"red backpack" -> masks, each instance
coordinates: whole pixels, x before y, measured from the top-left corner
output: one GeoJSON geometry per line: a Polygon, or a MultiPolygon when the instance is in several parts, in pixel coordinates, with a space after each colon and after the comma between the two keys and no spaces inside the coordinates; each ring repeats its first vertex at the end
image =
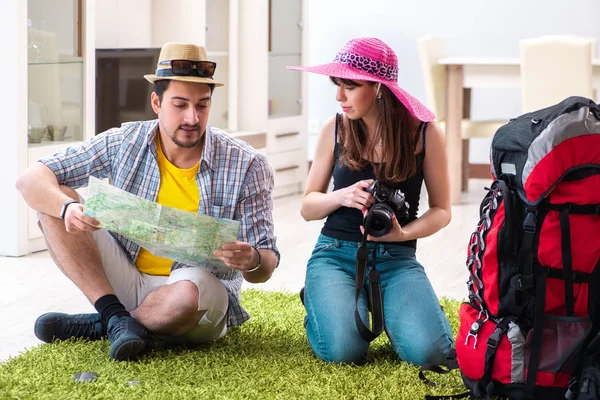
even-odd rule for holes
{"type": "Polygon", "coordinates": [[[556,105],[515,118],[500,128],[494,136],[491,149],[491,166],[494,182],[480,205],[480,220],[469,241],[467,264],[470,276],[468,281],[469,301],[462,304],[459,311],[460,326],[456,341],[456,355],[464,382],[474,397],[506,396],[516,399],[564,399],[569,387],[576,389],[576,379],[584,368],[592,340],[600,328],[600,106],[585,98],[571,97],[556,105]]]}

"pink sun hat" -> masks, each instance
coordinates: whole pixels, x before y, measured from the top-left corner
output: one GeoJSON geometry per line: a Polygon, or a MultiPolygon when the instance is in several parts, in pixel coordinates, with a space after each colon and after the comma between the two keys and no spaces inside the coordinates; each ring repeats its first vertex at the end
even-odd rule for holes
{"type": "Polygon", "coordinates": [[[379,82],[388,87],[413,116],[426,123],[435,119],[435,114],[413,96],[398,86],[398,62],[396,54],[388,45],[376,38],[356,38],[347,42],[337,54],[331,63],[308,67],[300,66],[288,66],[287,69],[305,71],[345,79],[379,82]]]}

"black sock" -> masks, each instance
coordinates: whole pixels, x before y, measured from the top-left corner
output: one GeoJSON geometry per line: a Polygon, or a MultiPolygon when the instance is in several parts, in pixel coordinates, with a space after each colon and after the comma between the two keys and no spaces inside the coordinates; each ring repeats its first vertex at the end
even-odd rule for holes
{"type": "Polygon", "coordinates": [[[107,327],[109,319],[113,316],[130,316],[130,314],[125,308],[122,303],[118,300],[117,296],[112,294],[107,295],[103,296],[96,301],[94,305],[95,309],[100,313],[104,326],[107,327]]]}

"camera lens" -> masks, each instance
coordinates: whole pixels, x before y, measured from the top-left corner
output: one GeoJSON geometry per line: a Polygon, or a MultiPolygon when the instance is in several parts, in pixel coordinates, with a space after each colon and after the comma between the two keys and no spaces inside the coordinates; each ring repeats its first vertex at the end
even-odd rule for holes
{"type": "Polygon", "coordinates": [[[387,205],[383,203],[378,203],[372,206],[365,218],[365,229],[367,233],[374,237],[380,237],[385,235],[390,232],[392,225],[393,210],[387,205]]]}
{"type": "Polygon", "coordinates": [[[385,231],[386,227],[386,223],[385,219],[381,216],[377,215],[373,216],[373,217],[371,221],[371,225],[370,225],[372,233],[375,232],[381,232],[385,231]]]}

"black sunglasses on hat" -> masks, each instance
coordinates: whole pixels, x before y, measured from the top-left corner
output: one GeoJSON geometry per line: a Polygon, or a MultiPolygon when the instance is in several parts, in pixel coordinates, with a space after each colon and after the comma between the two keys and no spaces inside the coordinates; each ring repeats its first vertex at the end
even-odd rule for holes
{"type": "Polygon", "coordinates": [[[162,77],[175,76],[195,76],[207,78],[212,78],[216,69],[216,63],[212,61],[203,61],[181,60],[166,60],[158,63],[157,65],[170,65],[171,69],[160,69],[156,71],[156,76],[162,77]]]}

